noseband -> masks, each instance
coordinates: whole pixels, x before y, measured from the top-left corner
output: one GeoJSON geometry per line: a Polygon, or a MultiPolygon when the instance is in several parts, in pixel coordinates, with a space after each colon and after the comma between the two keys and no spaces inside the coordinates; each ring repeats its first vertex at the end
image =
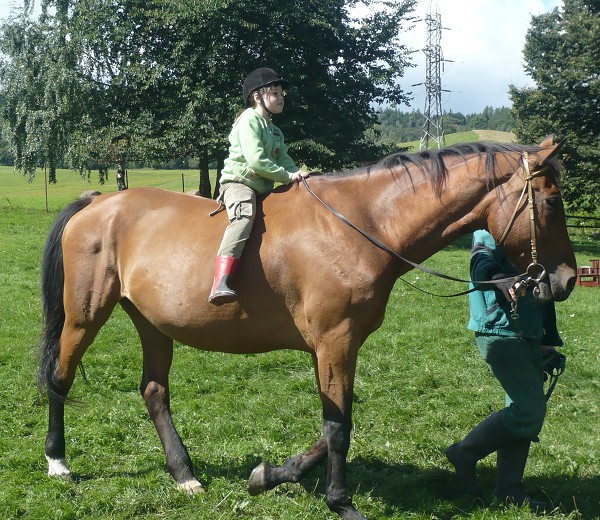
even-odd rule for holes
{"type": "MultiPolygon", "coordinates": [[[[533,172],[529,168],[528,153],[524,151],[522,155],[523,165],[523,176],[524,186],[514,211],[504,232],[497,244],[501,244],[506,238],[519,210],[525,195],[527,192],[530,218],[532,261],[525,273],[513,277],[490,281],[477,282],[479,286],[483,284],[498,285],[511,281],[517,278],[521,283],[521,291],[526,289],[532,285],[536,286],[534,290],[539,290],[537,286],[546,275],[546,269],[537,262],[537,246],[535,230],[535,217],[533,192],[531,180],[547,170],[547,165],[533,172]]],[[[471,281],[450,276],[428,268],[403,257],[374,237],[351,222],[347,218],[316,195],[309,186],[306,178],[302,177],[302,183],[307,190],[315,199],[344,223],[358,232],[377,247],[386,252],[396,259],[408,264],[414,268],[441,278],[457,282],[470,283],[471,281]]],[[[467,294],[476,289],[472,289],[449,295],[435,294],[420,288],[409,282],[400,278],[404,282],[422,292],[439,297],[453,297],[467,294]]]]}

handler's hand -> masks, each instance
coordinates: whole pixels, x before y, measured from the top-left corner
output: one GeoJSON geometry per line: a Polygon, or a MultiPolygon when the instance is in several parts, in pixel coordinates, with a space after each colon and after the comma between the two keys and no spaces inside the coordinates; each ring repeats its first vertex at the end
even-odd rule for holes
{"type": "Polygon", "coordinates": [[[519,296],[523,293],[526,288],[524,284],[520,281],[519,281],[512,285],[509,289],[509,293],[511,300],[516,302],[519,296]]]}
{"type": "Polygon", "coordinates": [[[492,280],[497,280],[507,278],[511,279],[509,281],[500,283],[495,286],[503,293],[503,294],[507,301],[512,302],[517,301],[518,295],[518,288],[514,289],[520,284],[516,277],[512,278],[508,275],[504,273],[499,273],[493,276],[492,275],[492,280]]]}

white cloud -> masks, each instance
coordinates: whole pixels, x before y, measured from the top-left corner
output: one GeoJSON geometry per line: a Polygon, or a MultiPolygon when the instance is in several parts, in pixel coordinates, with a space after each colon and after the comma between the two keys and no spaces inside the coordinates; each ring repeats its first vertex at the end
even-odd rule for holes
{"type": "MultiPolygon", "coordinates": [[[[485,106],[509,106],[508,88],[511,83],[520,87],[533,84],[524,72],[522,51],[525,43],[525,36],[531,21],[531,16],[546,12],[563,3],[559,0],[441,0],[431,2],[434,12],[437,4],[443,25],[441,44],[443,56],[446,60],[442,74],[442,88],[451,90],[442,94],[442,105],[445,110],[467,113],[481,112],[485,106]]],[[[406,90],[411,90],[410,85],[425,81],[425,54],[417,51],[413,56],[418,67],[407,72],[401,86],[406,90]]],[[[423,49],[427,40],[424,20],[412,31],[406,35],[405,43],[415,49],[423,49]]],[[[414,98],[410,108],[423,110],[425,101],[425,88],[421,86],[412,88],[414,98]]],[[[415,13],[419,18],[424,18],[431,3],[427,0],[421,0],[415,13]]]]}

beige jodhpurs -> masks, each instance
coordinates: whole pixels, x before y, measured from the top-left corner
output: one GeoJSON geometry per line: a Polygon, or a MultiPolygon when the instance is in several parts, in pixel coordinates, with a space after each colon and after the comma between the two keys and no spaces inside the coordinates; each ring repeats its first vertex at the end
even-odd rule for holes
{"type": "Polygon", "coordinates": [[[229,182],[221,185],[221,197],[224,203],[229,219],[229,224],[226,229],[218,252],[218,256],[232,256],[239,259],[252,230],[256,213],[256,192],[251,188],[243,184],[236,182],[229,182]]]}

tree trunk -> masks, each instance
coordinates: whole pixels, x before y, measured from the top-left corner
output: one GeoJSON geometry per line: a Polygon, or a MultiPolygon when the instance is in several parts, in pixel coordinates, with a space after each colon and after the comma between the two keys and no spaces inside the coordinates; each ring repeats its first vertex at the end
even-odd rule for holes
{"type": "Polygon", "coordinates": [[[117,172],[116,177],[118,189],[120,191],[127,189],[126,178],[126,170],[125,163],[118,163],[117,166],[117,172]]]}
{"type": "Polygon", "coordinates": [[[224,158],[220,155],[217,160],[217,167],[216,180],[215,187],[213,195],[213,197],[215,200],[219,197],[220,191],[220,183],[221,173],[224,166],[224,158]]]}
{"type": "Polygon", "coordinates": [[[199,184],[199,188],[200,196],[208,198],[212,197],[211,196],[211,188],[209,174],[209,165],[208,156],[206,152],[202,152],[199,158],[200,179],[199,184]]]}
{"type": "Polygon", "coordinates": [[[48,181],[51,185],[57,183],[56,173],[56,169],[57,170],[55,161],[51,158],[47,163],[49,167],[48,181]]]}

